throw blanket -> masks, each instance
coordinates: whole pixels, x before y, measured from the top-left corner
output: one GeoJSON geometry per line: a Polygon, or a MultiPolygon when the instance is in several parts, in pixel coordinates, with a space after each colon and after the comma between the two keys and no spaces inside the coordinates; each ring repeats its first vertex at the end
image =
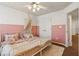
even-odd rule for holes
{"type": "Polygon", "coordinates": [[[13,50],[9,44],[3,46],[2,46],[1,50],[2,48],[1,52],[1,56],[13,56],[14,54],[13,55],[13,50]]]}

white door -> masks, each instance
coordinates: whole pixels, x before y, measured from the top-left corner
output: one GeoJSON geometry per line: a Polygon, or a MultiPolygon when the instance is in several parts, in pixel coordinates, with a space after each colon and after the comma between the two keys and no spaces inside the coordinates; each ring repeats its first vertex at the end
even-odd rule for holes
{"type": "Polygon", "coordinates": [[[39,31],[40,37],[44,37],[51,38],[51,19],[48,19],[44,18],[46,19],[42,18],[43,19],[39,19],[38,23],[39,21],[39,31]]]}

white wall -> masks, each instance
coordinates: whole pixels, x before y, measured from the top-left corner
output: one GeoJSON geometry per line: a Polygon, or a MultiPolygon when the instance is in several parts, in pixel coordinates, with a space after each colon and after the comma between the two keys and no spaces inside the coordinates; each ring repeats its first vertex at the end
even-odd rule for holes
{"type": "MultiPolygon", "coordinates": [[[[70,11],[71,12],[76,9],[79,8],[79,3],[77,2],[75,2],[71,4],[63,10],[65,12],[66,16],[66,22],[68,20],[67,15],[70,11]]],[[[68,37],[69,39],[68,32],[68,28],[66,28],[66,45],[68,45],[68,37]]],[[[67,24],[66,23],[66,25],[67,25],[67,24]]],[[[72,32],[71,31],[71,33],[72,33],[72,32]]],[[[71,44],[70,43],[70,45],[71,45],[71,44]]]]}
{"type": "Polygon", "coordinates": [[[78,8],[79,8],[79,2],[74,2],[71,4],[63,10],[65,13],[68,13],[78,8]]]}
{"type": "Polygon", "coordinates": [[[39,16],[38,15],[38,19],[48,19],[51,20],[52,25],[55,25],[66,24],[66,15],[62,10],[60,11],[54,12],[47,14],[39,16]],[[40,17],[41,17],[42,18],[40,18],[40,17]]]}
{"type": "Polygon", "coordinates": [[[1,5],[0,6],[0,24],[11,24],[20,25],[24,25],[26,20],[27,20],[27,13],[24,13],[15,9],[11,8],[1,5]]]}
{"type": "Polygon", "coordinates": [[[72,22],[72,35],[76,35],[77,33],[77,19],[73,19],[72,22]]]}
{"type": "Polygon", "coordinates": [[[79,3],[75,2],[77,3],[73,3],[69,5],[69,6],[62,10],[50,13],[44,15],[38,16],[38,18],[39,20],[41,16],[43,20],[44,19],[46,18],[47,19],[51,19],[52,21],[52,25],[67,24],[67,13],[68,13],[75,9],[79,7],[79,3]]]}
{"type": "Polygon", "coordinates": [[[36,19],[38,19],[36,15],[32,15],[32,26],[38,26],[38,20],[36,19]]]}
{"type": "MultiPolygon", "coordinates": [[[[51,33],[51,27],[52,27],[52,25],[61,25],[63,24],[66,25],[66,16],[62,10],[61,11],[57,11],[57,12],[52,12],[53,13],[45,14],[45,15],[38,16],[38,20],[41,20],[41,22],[43,22],[43,23],[41,23],[41,25],[39,25],[40,26],[40,28],[42,28],[42,29],[40,29],[40,32],[41,32],[40,36],[45,36],[48,35],[50,37],[52,33],[51,33]],[[45,28],[46,32],[43,31],[45,28]],[[46,23],[47,25],[45,26],[46,23]],[[51,23],[49,24],[49,22],[51,23]],[[48,21],[48,20],[50,20],[48,21]],[[50,25],[50,26],[49,26],[50,25]],[[46,28],[45,27],[46,27],[46,28]],[[50,35],[50,36],[49,35],[50,35]]],[[[39,21],[40,24],[40,21],[39,21]]]]}
{"type": "Polygon", "coordinates": [[[71,4],[70,5],[62,10],[55,12],[54,12],[47,14],[39,16],[38,15],[38,19],[45,19],[46,18],[47,19],[51,19],[52,21],[52,25],[58,25],[65,24],[66,26],[66,41],[65,39],[66,42],[66,46],[68,42],[68,38],[67,33],[68,35],[67,30],[67,14],[73,10],[77,8],[79,8],[79,3],[76,2],[71,4]],[[43,18],[40,18],[41,17],[43,18]]]}
{"type": "MultiPolygon", "coordinates": [[[[79,16],[78,18],[78,35],[79,33],[79,16]]],[[[78,16],[79,14],[79,8],[78,10],[78,16]]]]}
{"type": "MultiPolygon", "coordinates": [[[[28,23],[29,18],[28,17],[27,13],[25,13],[15,9],[2,5],[0,5],[0,24],[8,24],[21,25],[27,25],[28,23]]],[[[37,17],[35,15],[31,15],[32,19],[32,25],[37,25],[37,17]]]]}

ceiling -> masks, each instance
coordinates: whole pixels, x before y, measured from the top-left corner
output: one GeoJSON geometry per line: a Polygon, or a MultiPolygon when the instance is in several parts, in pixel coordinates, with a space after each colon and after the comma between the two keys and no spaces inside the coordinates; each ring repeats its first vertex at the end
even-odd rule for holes
{"type": "MultiPolygon", "coordinates": [[[[53,12],[64,9],[66,7],[70,4],[72,3],[70,2],[40,2],[40,5],[42,5],[46,7],[46,9],[40,9],[40,11],[38,12],[33,13],[31,10],[30,13],[38,16],[41,15],[53,12]]],[[[28,10],[25,6],[24,8],[25,5],[30,5],[32,3],[30,2],[0,2],[1,5],[3,5],[16,9],[20,11],[26,12],[27,14],[28,10]]]]}
{"type": "Polygon", "coordinates": [[[70,13],[71,17],[72,15],[72,20],[78,20],[78,9],[76,9],[71,12],[70,13]]]}

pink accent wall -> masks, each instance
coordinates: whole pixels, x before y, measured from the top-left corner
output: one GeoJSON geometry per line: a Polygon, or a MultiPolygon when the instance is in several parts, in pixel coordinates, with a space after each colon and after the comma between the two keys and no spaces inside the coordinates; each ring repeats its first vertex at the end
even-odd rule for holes
{"type": "MultiPolygon", "coordinates": [[[[57,42],[64,43],[65,43],[65,37],[66,39],[65,35],[66,37],[65,28],[67,26],[63,25],[53,25],[52,28],[52,40],[57,42]]],[[[0,24],[0,34],[5,33],[17,33],[23,31],[24,27],[23,25],[14,25],[4,24],[0,24]]],[[[35,35],[36,31],[37,31],[37,35],[38,33],[37,28],[38,30],[40,29],[36,26],[32,26],[32,33],[33,31],[35,35]]]]}
{"type": "Polygon", "coordinates": [[[24,26],[22,25],[14,25],[4,24],[0,24],[0,34],[3,33],[17,33],[23,30],[24,28],[24,26]]]}
{"type": "Polygon", "coordinates": [[[39,36],[39,26],[32,26],[32,32],[34,36],[39,36]]]}
{"type": "Polygon", "coordinates": [[[65,43],[65,41],[66,37],[64,36],[66,36],[65,29],[66,26],[64,25],[53,25],[52,28],[52,40],[57,42],[64,43],[65,43]]]}
{"type": "Polygon", "coordinates": [[[23,25],[16,25],[4,24],[0,24],[0,42],[1,40],[1,34],[6,33],[18,33],[22,31],[23,31],[24,27],[23,25]]]}

